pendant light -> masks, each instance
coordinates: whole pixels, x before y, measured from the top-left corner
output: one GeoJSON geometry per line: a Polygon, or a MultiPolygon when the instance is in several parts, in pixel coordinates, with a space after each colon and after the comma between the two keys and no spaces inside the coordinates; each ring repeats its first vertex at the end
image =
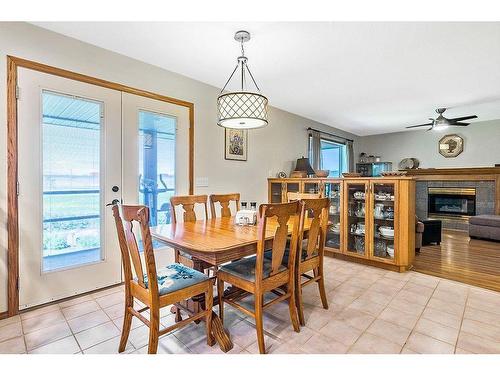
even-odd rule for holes
{"type": "Polygon", "coordinates": [[[247,64],[248,60],[244,53],[244,43],[250,40],[250,33],[246,31],[239,31],[235,33],[234,39],[241,44],[241,55],[237,59],[237,64],[220,93],[217,100],[218,112],[218,125],[226,128],[239,129],[253,129],[263,127],[268,124],[267,115],[267,110],[268,100],[264,95],[260,94],[260,90],[247,64]],[[223,93],[225,89],[239,68],[241,71],[241,89],[238,91],[223,93]],[[246,76],[247,72],[257,91],[258,92],[250,91],[246,88],[246,76]]]}

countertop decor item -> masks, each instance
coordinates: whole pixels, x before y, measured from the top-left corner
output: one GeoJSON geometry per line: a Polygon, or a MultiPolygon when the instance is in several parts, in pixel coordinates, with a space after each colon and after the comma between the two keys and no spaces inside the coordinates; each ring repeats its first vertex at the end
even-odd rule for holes
{"type": "Polygon", "coordinates": [[[321,178],[322,177],[328,177],[328,176],[330,172],[329,170],[316,170],[316,176],[321,178]]]}
{"type": "Polygon", "coordinates": [[[439,140],[439,153],[443,156],[447,158],[453,158],[458,156],[463,150],[463,138],[456,134],[450,134],[446,135],[439,140]]]}
{"type": "Polygon", "coordinates": [[[399,162],[398,166],[400,170],[413,169],[415,169],[419,167],[419,160],[415,158],[404,158],[399,162]]]}
{"type": "Polygon", "coordinates": [[[308,158],[302,157],[298,159],[297,158],[295,170],[293,171],[304,171],[306,172],[306,176],[313,175],[315,175],[315,172],[311,166],[308,158]]]}
{"type": "Polygon", "coordinates": [[[225,128],[225,160],[232,160],[247,161],[247,156],[248,132],[246,129],[231,129],[225,128]]]}
{"type": "Polygon", "coordinates": [[[240,129],[251,129],[263,127],[268,124],[268,101],[267,97],[261,94],[258,86],[247,64],[248,59],[245,55],[244,47],[244,43],[250,41],[250,32],[241,30],[235,33],[234,39],[241,44],[241,55],[237,59],[237,64],[230,76],[221,90],[217,99],[218,119],[217,125],[227,128],[240,129]],[[240,90],[224,93],[224,91],[239,68],[241,72],[238,76],[240,76],[241,82],[240,90]],[[255,87],[256,91],[250,91],[246,86],[247,78],[246,80],[247,72],[251,82],[255,87]]]}
{"type": "Polygon", "coordinates": [[[277,178],[286,178],[287,176],[287,174],[283,171],[281,171],[277,173],[277,178]]]}

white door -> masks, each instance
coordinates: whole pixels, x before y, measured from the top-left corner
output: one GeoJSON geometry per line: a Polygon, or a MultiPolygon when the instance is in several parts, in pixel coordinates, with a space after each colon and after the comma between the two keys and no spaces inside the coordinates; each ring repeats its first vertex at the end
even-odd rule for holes
{"type": "Polygon", "coordinates": [[[19,190],[19,204],[20,244],[19,248],[20,304],[21,309],[107,286],[121,282],[121,263],[117,237],[111,210],[106,204],[115,199],[121,199],[121,122],[121,92],[26,69],[20,68],[18,78],[20,96],[18,100],[19,190]]]}
{"type": "MultiPolygon", "coordinates": [[[[170,223],[171,214],[169,200],[172,195],[189,195],[188,174],[189,148],[189,113],[188,108],[181,106],[123,92],[122,96],[123,124],[123,204],[144,204],[150,208],[150,225],[170,223]]],[[[154,242],[157,267],[173,262],[173,252],[161,244],[154,242]]]]}

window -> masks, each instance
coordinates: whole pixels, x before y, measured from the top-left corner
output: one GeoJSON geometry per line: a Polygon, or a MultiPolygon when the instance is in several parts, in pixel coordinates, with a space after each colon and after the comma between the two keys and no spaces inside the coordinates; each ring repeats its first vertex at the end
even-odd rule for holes
{"type": "Polygon", "coordinates": [[[347,171],[347,160],[346,145],[336,143],[332,141],[321,139],[321,143],[320,170],[329,170],[330,172],[328,177],[341,177],[342,173],[347,171]]]}
{"type": "Polygon", "coordinates": [[[343,172],[347,172],[349,168],[347,146],[344,144],[335,142],[331,140],[320,137],[319,140],[319,153],[315,152],[314,147],[314,138],[309,135],[309,156],[313,169],[317,164],[317,168],[323,170],[329,170],[330,172],[328,176],[333,178],[341,176],[343,172]],[[315,161],[315,154],[319,157],[319,161],[315,161]]]}

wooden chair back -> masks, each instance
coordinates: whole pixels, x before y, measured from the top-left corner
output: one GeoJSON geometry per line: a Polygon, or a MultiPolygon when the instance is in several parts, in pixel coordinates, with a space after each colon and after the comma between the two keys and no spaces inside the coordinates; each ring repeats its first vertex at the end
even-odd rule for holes
{"type": "Polygon", "coordinates": [[[312,199],[316,199],[321,198],[321,194],[319,193],[305,193],[291,192],[287,192],[287,198],[288,202],[296,201],[297,200],[312,199]]]}
{"type": "MultiPolygon", "coordinates": [[[[318,199],[308,199],[302,200],[303,205],[303,209],[300,222],[298,247],[297,251],[299,255],[305,250],[307,254],[304,260],[306,260],[314,256],[323,256],[329,217],[330,198],[320,198],[318,199]],[[308,235],[307,248],[302,250],[303,231],[305,220],[311,220],[308,235]]],[[[300,257],[301,261],[304,258],[300,257]]]]}
{"type": "Polygon", "coordinates": [[[231,211],[229,206],[232,201],[234,201],[236,205],[236,211],[240,210],[240,193],[232,193],[230,194],[212,194],[209,198],[210,202],[211,216],[213,218],[217,217],[216,213],[215,204],[218,203],[221,205],[221,213],[220,217],[228,217],[232,216],[231,211]]]}
{"type": "Polygon", "coordinates": [[[128,286],[133,277],[132,270],[132,266],[136,275],[138,284],[145,289],[146,287],[143,268],[140,255],[138,243],[133,229],[135,222],[139,227],[143,244],[146,269],[146,273],[148,280],[148,288],[153,296],[158,296],[157,274],[151,234],[149,227],[149,207],[142,205],[114,205],[112,209],[115,221],[122,258],[122,263],[124,271],[125,285],[128,286]]]}
{"type": "Polygon", "coordinates": [[[170,198],[171,207],[172,213],[172,223],[174,224],[177,222],[176,209],[177,206],[181,206],[184,211],[183,214],[183,222],[189,222],[196,221],[197,219],[195,211],[195,205],[199,204],[203,205],[205,220],[208,220],[207,201],[207,195],[189,195],[187,196],[175,196],[170,198]]]}
{"type": "Polygon", "coordinates": [[[299,239],[300,219],[303,208],[303,203],[299,201],[295,201],[290,203],[272,204],[264,204],[259,207],[258,239],[255,280],[258,284],[263,278],[263,267],[264,253],[266,250],[265,242],[267,222],[269,218],[274,218],[278,225],[273,239],[271,265],[271,272],[269,276],[272,276],[278,273],[283,260],[287,243],[288,231],[288,224],[291,220],[292,228],[292,233],[287,267],[292,276],[295,268],[295,258],[299,239]]]}

